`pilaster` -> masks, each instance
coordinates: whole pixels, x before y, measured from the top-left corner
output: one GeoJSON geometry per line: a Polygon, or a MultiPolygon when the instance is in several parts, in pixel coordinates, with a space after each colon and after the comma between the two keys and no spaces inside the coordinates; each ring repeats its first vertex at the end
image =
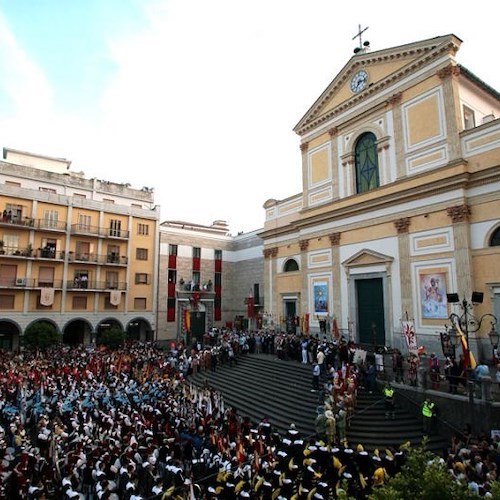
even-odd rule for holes
{"type": "Polygon", "coordinates": [[[457,292],[462,295],[468,293],[473,289],[472,278],[472,259],[470,249],[469,217],[471,213],[471,209],[467,204],[463,204],[447,208],[447,212],[453,225],[453,230],[455,250],[456,273],[457,281],[457,292]]]}
{"type": "Polygon", "coordinates": [[[340,265],[340,248],[341,232],[330,233],[329,237],[332,248],[332,275],[333,279],[332,290],[332,301],[333,313],[337,318],[338,327],[341,328],[341,315],[342,307],[340,265]]]}
{"type": "Polygon", "coordinates": [[[407,312],[409,317],[414,317],[413,306],[411,280],[410,243],[409,236],[410,218],[402,218],[394,221],[394,225],[397,231],[398,237],[398,246],[400,273],[401,299],[401,317],[404,318],[407,312]]]}
{"type": "Polygon", "coordinates": [[[404,129],[401,108],[401,103],[403,95],[402,92],[398,92],[390,97],[386,102],[386,106],[390,108],[390,112],[392,112],[393,124],[393,137],[392,141],[395,146],[396,166],[396,174],[398,179],[406,176],[406,168],[404,158],[404,144],[403,131],[404,129]]]}
{"type": "Polygon", "coordinates": [[[308,173],[308,146],[309,146],[308,142],[303,142],[305,143],[301,143],[300,148],[302,156],[302,170],[303,202],[303,207],[308,207],[308,188],[309,184],[308,173]]]}
{"type": "Polygon", "coordinates": [[[334,127],[328,130],[330,138],[330,158],[332,169],[332,181],[333,195],[333,199],[338,199],[340,195],[339,188],[339,170],[338,166],[336,142],[338,133],[337,127],[334,127]]]}
{"type": "Polygon", "coordinates": [[[446,124],[447,141],[449,146],[450,158],[450,162],[461,157],[461,150],[459,136],[458,120],[457,116],[461,116],[459,107],[460,105],[453,90],[454,81],[454,77],[460,75],[460,68],[455,65],[451,64],[437,72],[438,77],[442,79],[445,120],[446,124]]]}

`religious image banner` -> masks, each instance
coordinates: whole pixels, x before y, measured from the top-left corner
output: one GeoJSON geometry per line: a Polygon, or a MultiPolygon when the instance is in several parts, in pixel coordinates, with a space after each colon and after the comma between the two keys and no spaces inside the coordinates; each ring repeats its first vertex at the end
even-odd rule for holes
{"type": "Polygon", "coordinates": [[[421,301],[421,312],[422,318],[429,319],[444,319],[448,318],[448,311],[446,297],[446,274],[441,272],[435,272],[437,273],[420,274],[420,282],[419,282],[421,301]]]}
{"type": "Polygon", "coordinates": [[[313,285],[314,310],[315,313],[328,313],[328,287],[327,282],[314,282],[313,285]]]}
{"type": "Polygon", "coordinates": [[[402,332],[405,339],[408,350],[411,354],[411,352],[417,353],[418,349],[417,341],[414,322],[409,320],[404,321],[403,319],[402,324],[402,332]]]}

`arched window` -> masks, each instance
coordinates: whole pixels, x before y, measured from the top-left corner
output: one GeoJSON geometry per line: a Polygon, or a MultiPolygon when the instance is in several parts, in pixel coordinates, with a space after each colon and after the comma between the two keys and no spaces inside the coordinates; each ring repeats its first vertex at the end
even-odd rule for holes
{"type": "Polygon", "coordinates": [[[490,239],[490,246],[500,246],[500,227],[493,232],[493,233],[490,239]]]}
{"type": "Polygon", "coordinates": [[[379,177],[378,160],[376,138],[374,134],[369,132],[360,136],[355,146],[356,192],[361,193],[371,190],[379,186],[379,177]]]}
{"type": "Polygon", "coordinates": [[[284,266],[284,272],[289,272],[298,271],[299,269],[299,267],[297,261],[294,259],[291,259],[287,260],[284,266]]]}

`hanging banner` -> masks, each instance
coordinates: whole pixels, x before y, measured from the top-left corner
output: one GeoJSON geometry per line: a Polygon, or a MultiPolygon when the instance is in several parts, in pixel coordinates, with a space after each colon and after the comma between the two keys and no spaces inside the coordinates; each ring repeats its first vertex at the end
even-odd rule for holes
{"type": "Polygon", "coordinates": [[[332,332],[333,338],[338,340],[340,336],[340,334],[339,330],[336,316],[333,316],[332,325],[332,332]]]}
{"type": "Polygon", "coordinates": [[[120,304],[121,300],[121,291],[117,290],[113,290],[111,291],[110,292],[110,304],[114,306],[116,306],[120,304]]]}
{"type": "Polygon", "coordinates": [[[254,314],[254,299],[252,296],[248,296],[246,300],[247,310],[247,314],[248,318],[253,318],[254,314]]]}
{"type": "Polygon", "coordinates": [[[405,339],[407,347],[409,352],[417,354],[418,348],[415,330],[414,323],[412,320],[402,320],[402,333],[405,339]]]}
{"type": "Polygon", "coordinates": [[[53,305],[55,292],[54,288],[42,288],[41,291],[40,300],[40,304],[44,306],[49,306],[53,305]]]}
{"type": "Polygon", "coordinates": [[[328,313],[328,293],[327,282],[315,282],[313,285],[314,309],[314,313],[328,313]]]}

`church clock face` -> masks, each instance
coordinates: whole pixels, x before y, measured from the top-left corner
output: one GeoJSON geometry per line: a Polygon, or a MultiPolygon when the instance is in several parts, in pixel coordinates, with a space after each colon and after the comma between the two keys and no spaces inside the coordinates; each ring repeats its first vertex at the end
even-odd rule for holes
{"type": "Polygon", "coordinates": [[[354,74],[351,80],[350,87],[352,92],[357,93],[361,91],[366,87],[368,80],[368,73],[364,70],[360,70],[354,74]]]}

